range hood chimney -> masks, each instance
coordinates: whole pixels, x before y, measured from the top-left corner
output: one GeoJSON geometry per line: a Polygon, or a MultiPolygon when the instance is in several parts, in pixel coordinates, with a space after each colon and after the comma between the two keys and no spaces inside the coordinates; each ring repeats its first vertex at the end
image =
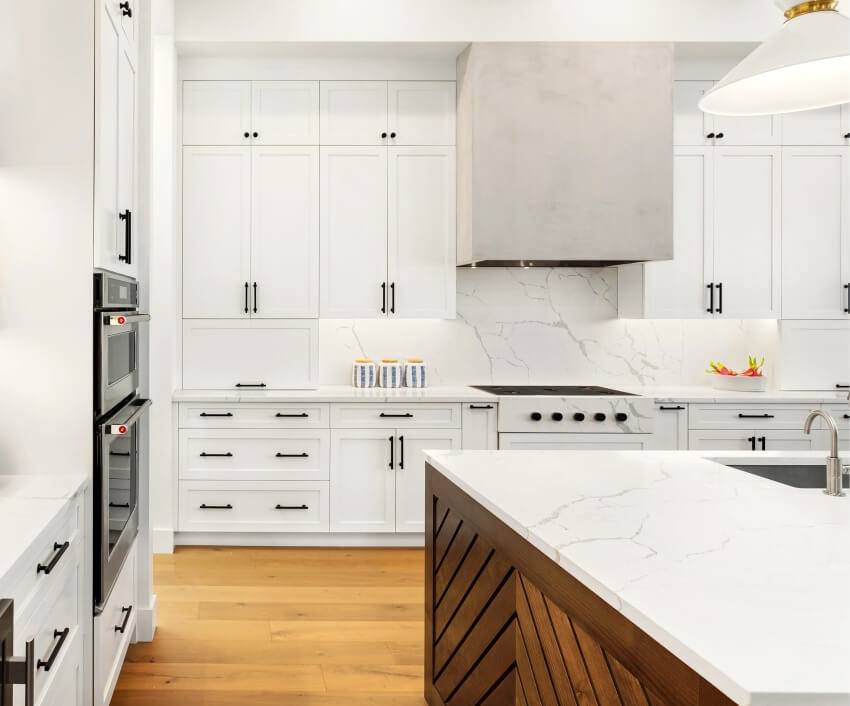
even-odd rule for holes
{"type": "Polygon", "coordinates": [[[600,266],[673,258],[673,151],[672,118],[673,46],[668,43],[521,43],[473,43],[458,56],[457,168],[458,204],[457,262],[459,266],[600,266]]]}

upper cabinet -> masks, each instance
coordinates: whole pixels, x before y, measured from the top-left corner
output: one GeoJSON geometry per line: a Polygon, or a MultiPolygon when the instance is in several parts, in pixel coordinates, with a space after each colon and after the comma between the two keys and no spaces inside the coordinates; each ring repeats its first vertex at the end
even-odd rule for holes
{"type": "Polygon", "coordinates": [[[387,145],[389,140],[387,126],[387,81],[322,81],[320,92],[321,117],[320,122],[320,139],[322,145],[378,146],[387,145]]]}
{"type": "Polygon", "coordinates": [[[390,144],[394,146],[450,146],[455,144],[456,137],[455,116],[456,93],[455,81],[395,81],[388,84],[388,102],[387,125],[389,129],[390,144]]]}
{"type": "Polygon", "coordinates": [[[786,114],[781,117],[782,127],[782,144],[790,146],[850,146],[850,105],[845,104],[816,110],[798,112],[786,114]]]}

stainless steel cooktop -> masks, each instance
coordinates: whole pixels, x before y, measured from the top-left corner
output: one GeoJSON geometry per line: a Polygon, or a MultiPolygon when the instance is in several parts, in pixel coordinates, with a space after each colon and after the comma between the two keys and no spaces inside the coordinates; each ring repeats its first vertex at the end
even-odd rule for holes
{"type": "Polygon", "coordinates": [[[631,393],[624,392],[599,386],[564,386],[524,385],[472,385],[473,388],[497,395],[508,396],[559,396],[563,397],[574,396],[636,396],[631,393]]]}

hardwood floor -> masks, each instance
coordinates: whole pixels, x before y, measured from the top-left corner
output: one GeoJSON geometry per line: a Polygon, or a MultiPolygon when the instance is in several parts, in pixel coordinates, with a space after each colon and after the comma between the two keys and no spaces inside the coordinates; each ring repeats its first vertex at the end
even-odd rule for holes
{"type": "Polygon", "coordinates": [[[154,642],[131,645],[111,706],[343,706],[423,706],[424,558],[422,549],[352,549],[180,547],[173,555],[155,555],[155,591],[158,596],[158,626],[154,642]]]}

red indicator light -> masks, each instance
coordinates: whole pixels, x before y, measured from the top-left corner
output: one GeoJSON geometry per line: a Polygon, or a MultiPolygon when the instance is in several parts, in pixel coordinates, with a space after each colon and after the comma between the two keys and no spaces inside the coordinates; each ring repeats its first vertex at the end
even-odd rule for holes
{"type": "Polygon", "coordinates": [[[119,316],[118,319],[118,323],[121,324],[125,324],[126,322],[126,320],[124,316],[119,316]]]}
{"type": "Polygon", "coordinates": [[[120,426],[119,427],[119,433],[123,434],[126,433],[127,429],[126,426],[122,425],[120,426]]]}

